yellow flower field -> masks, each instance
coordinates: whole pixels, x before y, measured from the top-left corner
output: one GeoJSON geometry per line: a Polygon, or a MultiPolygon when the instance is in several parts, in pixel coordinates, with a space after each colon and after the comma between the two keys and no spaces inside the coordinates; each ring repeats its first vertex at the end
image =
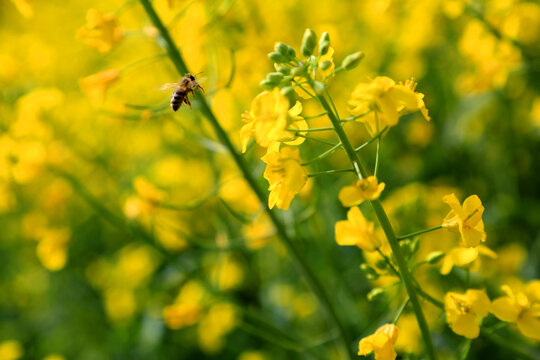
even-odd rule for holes
{"type": "Polygon", "coordinates": [[[0,4],[0,360],[201,359],[263,360],[284,359],[431,359],[540,359],[540,19],[540,2],[528,0],[392,0],[341,1],[161,0],[57,1],[9,0],[0,4]]]}

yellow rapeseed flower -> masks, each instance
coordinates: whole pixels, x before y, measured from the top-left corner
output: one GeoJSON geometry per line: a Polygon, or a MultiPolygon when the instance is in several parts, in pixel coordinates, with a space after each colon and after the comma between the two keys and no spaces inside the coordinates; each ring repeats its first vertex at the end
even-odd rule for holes
{"type": "Polygon", "coordinates": [[[480,329],[479,324],[484,317],[488,315],[490,303],[489,299],[485,292],[481,290],[469,290],[463,294],[451,292],[447,293],[445,297],[445,309],[447,321],[452,329],[455,333],[471,339],[478,337],[480,329]]]}
{"type": "Polygon", "coordinates": [[[393,324],[386,324],[382,326],[373,334],[360,340],[358,355],[366,355],[374,351],[375,360],[394,360],[397,356],[397,355],[393,347],[398,337],[398,328],[393,324]]]}
{"type": "Polygon", "coordinates": [[[21,345],[18,341],[12,340],[6,340],[0,343],[0,360],[16,360],[22,357],[24,351],[21,345]]]}
{"type": "Polygon", "coordinates": [[[522,334],[535,340],[540,341],[540,281],[536,280],[529,283],[523,292],[515,292],[507,285],[502,286],[502,290],[507,295],[496,299],[492,302],[490,312],[503,321],[514,323],[522,334]]]}
{"type": "Polygon", "coordinates": [[[106,53],[110,51],[114,45],[122,39],[123,35],[123,30],[118,24],[117,18],[112,14],[104,14],[96,9],[89,9],[87,13],[87,23],[77,31],[77,37],[89,46],[94,48],[101,53],[106,53]]]}
{"type": "Polygon", "coordinates": [[[88,97],[91,103],[95,105],[100,105],[104,102],[106,93],[109,87],[116,82],[119,78],[119,74],[118,70],[110,68],[112,69],[107,69],[95,74],[86,77],[80,80],[79,82],[81,89],[88,97]]]}
{"type": "Polygon", "coordinates": [[[497,258],[497,254],[487,247],[483,246],[477,246],[479,247],[469,248],[457,247],[452,249],[444,256],[440,272],[444,275],[449,274],[454,266],[467,267],[474,271],[478,269],[479,265],[479,255],[483,255],[493,259],[497,258]]]}
{"type": "Polygon", "coordinates": [[[340,191],[338,197],[340,201],[344,207],[350,207],[361,204],[364,200],[374,200],[378,198],[385,187],[385,183],[378,183],[377,177],[370,176],[365,179],[356,181],[353,185],[343,187],[340,191]]]}
{"type": "Polygon", "coordinates": [[[481,201],[477,195],[470,196],[463,202],[463,206],[460,204],[456,196],[452,193],[443,197],[443,201],[449,205],[452,209],[443,221],[443,228],[452,232],[460,232],[462,239],[462,245],[465,247],[475,247],[486,241],[486,235],[482,219],[482,215],[484,210],[481,201]]]}
{"type": "Polygon", "coordinates": [[[381,246],[381,242],[377,237],[374,231],[374,224],[366,220],[358,207],[352,207],[347,214],[347,220],[339,221],[336,223],[335,230],[336,241],[339,245],[346,246],[351,246],[355,245],[364,250],[365,251],[374,251],[381,246]]]}
{"type": "Polygon", "coordinates": [[[420,111],[427,121],[431,120],[423,100],[424,94],[414,92],[416,85],[413,81],[408,81],[404,84],[400,83],[396,85],[395,81],[387,77],[377,77],[371,81],[358,84],[354,90],[349,101],[350,111],[353,115],[359,115],[370,111],[370,113],[358,119],[365,124],[370,134],[374,135],[381,131],[384,127],[391,127],[396,125],[401,116],[413,112],[420,111]]]}
{"type": "Polygon", "coordinates": [[[294,132],[285,130],[288,126],[294,129],[304,129],[308,126],[306,121],[299,115],[302,110],[302,105],[298,102],[289,110],[289,100],[276,87],[272,92],[266,91],[258,95],[252,102],[250,110],[243,113],[242,118],[245,124],[240,131],[240,135],[242,148],[242,152],[246,152],[248,142],[251,137],[255,137],[256,142],[263,147],[268,147],[272,142],[283,141],[290,142],[289,145],[297,145],[303,142],[304,138],[296,138],[294,132]]]}
{"type": "Polygon", "coordinates": [[[261,158],[267,165],[264,174],[264,178],[268,180],[270,193],[268,203],[270,208],[276,206],[281,209],[287,210],[293,198],[303,187],[307,180],[307,174],[304,168],[302,167],[298,149],[293,149],[289,147],[285,147],[279,150],[279,143],[275,143],[268,147],[268,152],[261,158]]]}

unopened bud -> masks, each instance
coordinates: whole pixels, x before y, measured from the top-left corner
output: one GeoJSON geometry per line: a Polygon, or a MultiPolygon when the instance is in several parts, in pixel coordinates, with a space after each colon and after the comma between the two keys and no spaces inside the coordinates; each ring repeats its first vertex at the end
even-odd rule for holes
{"type": "Polygon", "coordinates": [[[316,94],[321,95],[325,93],[325,85],[323,83],[316,81],[314,81],[314,89],[316,93],[316,94]]]}
{"type": "Polygon", "coordinates": [[[286,66],[281,65],[277,67],[277,71],[285,75],[291,74],[290,73],[290,68],[286,66]]]}
{"type": "Polygon", "coordinates": [[[355,53],[347,56],[344,60],[342,64],[343,67],[347,70],[351,70],[356,67],[363,58],[365,53],[361,52],[357,52],[355,53]]]}
{"type": "Polygon", "coordinates": [[[263,88],[269,90],[275,87],[277,84],[268,80],[269,79],[264,79],[258,84],[263,88]]]}
{"type": "Polygon", "coordinates": [[[316,37],[316,33],[311,29],[306,29],[306,30],[303,37],[301,48],[301,53],[306,57],[312,55],[316,45],[317,40],[316,37]]]}
{"type": "Polygon", "coordinates": [[[376,300],[382,296],[383,294],[384,296],[384,289],[382,288],[373,288],[367,295],[367,297],[368,301],[372,301],[376,300]]]}
{"type": "Polygon", "coordinates": [[[270,82],[275,83],[279,83],[283,78],[283,74],[279,72],[271,72],[266,75],[266,77],[270,82]]]}
{"type": "Polygon", "coordinates": [[[326,70],[331,67],[332,64],[331,61],[327,61],[329,60],[322,62],[319,66],[320,69],[325,70],[326,70]]]}
{"type": "Polygon", "coordinates": [[[287,61],[285,57],[281,54],[278,52],[273,52],[268,54],[268,57],[272,62],[277,63],[283,63],[287,61]]]}
{"type": "Polygon", "coordinates": [[[285,44],[281,42],[280,42],[275,45],[275,51],[279,53],[285,57],[287,57],[289,56],[288,51],[289,47],[285,44]]]}
{"type": "Polygon", "coordinates": [[[431,253],[427,256],[425,261],[430,264],[435,264],[438,262],[444,257],[445,253],[441,251],[437,251],[431,253]]]}
{"type": "Polygon", "coordinates": [[[298,67],[296,67],[291,70],[291,74],[294,76],[303,76],[305,74],[306,70],[303,65],[298,67]]]}
{"type": "Polygon", "coordinates": [[[320,55],[324,55],[327,53],[330,46],[330,41],[329,34],[326,32],[324,32],[321,37],[319,43],[319,53],[320,55]]]}
{"type": "Polygon", "coordinates": [[[387,269],[388,265],[385,259],[380,259],[375,262],[375,265],[378,269],[383,270],[387,269]]]}
{"type": "Polygon", "coordinates": [[[296,53],[294,49],[292,47],[288,46],[288,55],[290,59],[295,59],[296,57],[296,53]]]}
{"type": "Polygon", "coordinates": [[[366,264],[362,264],[360,267],[363,272],[365,273],[367,278],[371,280],[377,279],[379,276],[378,274],[373,268],[366,264]]]}
{"type": "Polygon", "coordinates": [[[281,89],[281,93],[286,96],[289,96],[294,93],[294,88],[291,86],[286,86],[281,89]]]}

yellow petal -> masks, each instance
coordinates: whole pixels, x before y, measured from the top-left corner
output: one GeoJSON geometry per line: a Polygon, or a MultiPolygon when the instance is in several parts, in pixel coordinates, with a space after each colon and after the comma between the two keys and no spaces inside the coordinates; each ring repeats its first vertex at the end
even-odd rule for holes
{"type": "Polygon", "coordinates": [[[466,216],[463,210],[463,209],[454,193],[446,195],[443,198],[443,202],[447,203],[452,209],[459,218],[464,219],[466,216]]]}
{"type": "Polygon", "coordinates": [[[520,310],[516,305],[514,301],[508,297],[501,297],[496,299],[491,303],[490,310],[491,313],[501,320],[509,322],[516,322],[519,314],[520,310]]]}
{"type": "Polygon", "coordinates": [[[479,336],[479,327],[477,323],[476,317],[472,314],[463,314],[465,315],[458,316],[455,320],[451,325],[452,330],[457,334],[464,336],[470,339],[473,339],[479,336]]]}
{"type": "Polygon", "coordinates": [[[535,340],[540,341],[540,320],[534,313],[530,311],[526,311],[525,313],[521,315],[517,322],[517,326],[521,333],[526,336],[535,340]]]}

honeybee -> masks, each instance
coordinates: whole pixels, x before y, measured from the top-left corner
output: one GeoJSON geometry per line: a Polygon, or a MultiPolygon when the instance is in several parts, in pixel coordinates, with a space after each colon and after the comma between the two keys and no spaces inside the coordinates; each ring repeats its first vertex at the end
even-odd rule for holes
{"type": "Polygon", "coordinates": [[[173,111],[177,111],[181,106],[183,102],[191,108],[192,108],[188,95],[194,92],[195,89],[199,89],[205,94],[206,94],[204,90],[200,84],[196,80],[194,75],[188,73],[177,83],[172,83],[164,84],[160,89],[165,90],[175,89],[172,95],[170,102],[171,107],[173,111]]]}

